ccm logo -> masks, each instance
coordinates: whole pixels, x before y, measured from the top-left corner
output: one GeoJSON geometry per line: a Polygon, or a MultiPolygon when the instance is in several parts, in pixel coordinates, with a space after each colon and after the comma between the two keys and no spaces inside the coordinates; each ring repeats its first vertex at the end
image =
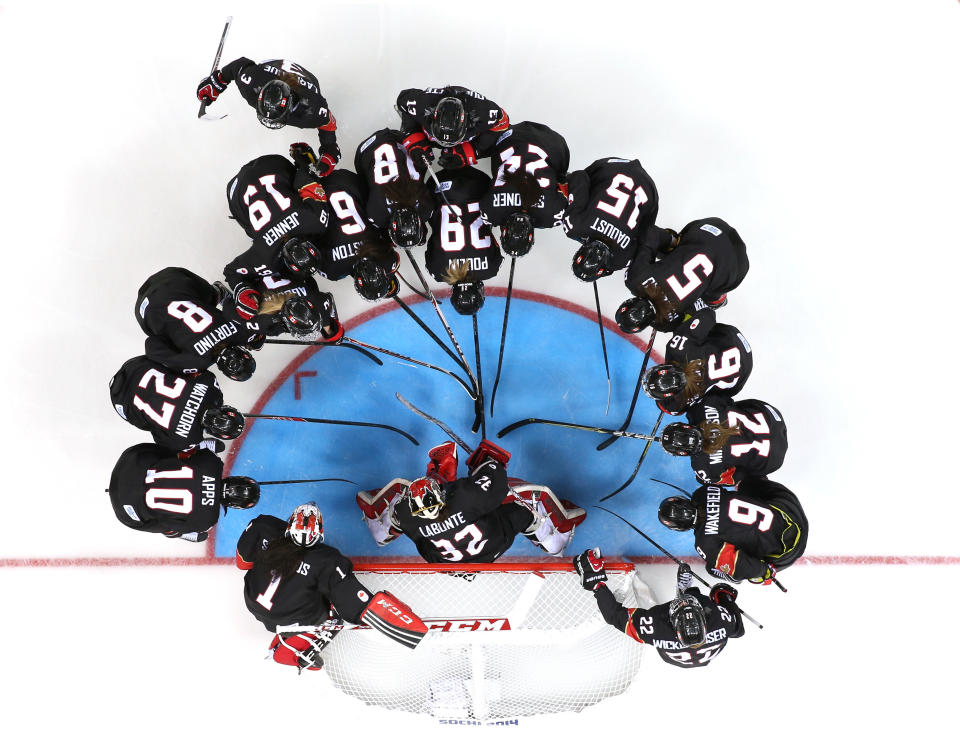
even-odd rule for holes
{"type": "Polygon", "coordinates": [[[413,619],[395,606],[384,600],[380,600],[379,603],[380,607],[384,608],[395,617],[407,624],[413,624],[413,619]]]}
{"type": "Polygon", "coordinates": [[[447,632],[466,631],[492,631],[511,630],[509,620],[505,618],[497,619],[473,619],[439,620],[425,621],[428,629],[447,632]]]}

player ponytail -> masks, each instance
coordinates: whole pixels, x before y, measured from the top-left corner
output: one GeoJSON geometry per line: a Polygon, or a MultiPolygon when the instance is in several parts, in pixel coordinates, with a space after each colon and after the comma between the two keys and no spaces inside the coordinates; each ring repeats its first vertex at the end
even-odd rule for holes
{"type": "Polygon", "coordinates": [[[399,207],[408,207],[416,210],[421,207],[431,206],[432,202],[431,194],[422,182],[411,179],[404,169],[399,169],[397,178],[382,186],[383,195],[390,203],[399,207]]]}
{"type": "Polygon", "coordinates": [[[256,564],[265,566],[273,576],[288,577],[296,573],[308,549],[294,544],[291,539],[284,534],[270,539],[267,548],[258,552],[254,560],[256,564]]]}
{"type": "Polygon", "coordinates": [[[740,426],[732,427],[726,426],[722,424],[704,422],[697,425],[704,437],[702,448],[703,453],[711,453],[722,449],[733,436],[741,435],[740,426]]]}
{"type": "Polygon", "coordinates": [[[518,193],[520,200],[520,210],[528,212],[539,202],[541,195],[541,189],[536,179],[531,175],[524,171],[517,171],[515,172],[506,174],[503,179],[504,187],[505,192],[509,191],[518,193]]]}
{"type": "Polygon", "coordinates": [[[288,298],[300,296],[293,291],[278,291],[267,294],[263,297],[259,309],[259,314],[269,314],[281,311],[284,303],[288,298]]]}
{"type": "Polygon", "coordinates": [[[705,391],[704,374],[704,359],[695,359],[683,365],[685,380],[684,390],[683,394],[688,403],[698,399],[704,395],[705,391]]]}
{"type": "Polygon", "coordinates": [[[672,326],[675,322],[679,321],[680,315],[678,305],[669,298],[657,282],[651,280],[643,284],[641,292],[650,299],[654,306],[656,314],[654,322],[660,325],[672,326]]]}
{"type": "Polygon", "coordinates": [[[450,285],[469,282],[470,270],[469,263],[461,262],[457,264],[449,266],[442,279],[450,285]]]}

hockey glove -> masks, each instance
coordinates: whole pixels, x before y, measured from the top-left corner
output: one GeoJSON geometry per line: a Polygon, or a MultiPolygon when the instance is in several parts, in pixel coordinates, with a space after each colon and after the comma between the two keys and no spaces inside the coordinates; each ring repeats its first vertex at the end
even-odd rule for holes
{"type": "Polygon", "coordinates": [[[208,532],[204,531],[196,532],[182,533],[175,531],[167,531],[162,534],[169,538],[177,538],[193,542],[202,542],[208,539],[208,532]]]}
{"type": "Polygon", "coordinates": [[[433,149],[433,145],[424,132],[420,131],[409,134],[402,142],[402,143],[418,170],[425,169],[426,165],[434,160],[433,149]]]}
{"type": "Polygon", "coordinates": [[[427,627],[421,619],[413,612],[411,608],[387,591],[380,591],[373,598],[363,611],[361,618],[363,622],[386,636],[408,648],[415,649],[427,632],[427,627]]]}
{"type": "Polygon", "coordinates": [[[257,351],[261,350],[266,340],[266,336],[262,333],[254,333],[244,345],[246,347],[251,350],[257,351]]]}
{"type": "Polygon", "coordinates": [[[212,74],[202,79],[197,88],[197,98],[202,102],[211,103],[217,99],[220,93],[224,91],[229,83],[223,80],[220,70],[215,70],[212,74]]]}
{"type": "Polygon", "coordinates": [[[719,605],[727,605],[734,602],[737,599],[738,591],[729,585],[721,583],[713,587],[710,593],[710,597],[713,602],[719,605]]]}
{"type": "Polygon", "coordinates": [[[299,168],[306,169],[312,171],[317,162],[317,157],[311,146],[304,142],[297,142],[290,145],[289,154],[295,165],[299,168]]]}
{"type": "Polygon", "coordinates": [[[457,447],[455,443],[451,441],[447,441],[431,449],[428,454],[430,460],[427,466],[426,474],[437,473],[444,482],[451,482],[456,480],[458,465],[457,447]]]}
{"type": "Polygon", "coordinates": [[[510,453],[492,442],[484,439],[469,457],[467,461],[467,465],[472,471],[490,458],[504,466],[506,466],[511,457],[510,453]]]}
{"type": "Polygon", "coordinates": [[[604,566],[604,562],[599,547],[581,552],[574,560],[574,567],[579,575],[581,584],[585,590],[595,592],[600,586],[606,586],[608,579],[604,566]]]}
{"type": "Polygon", "coordinates": [[[235,309],[238,315],[243,319],[248,321],[252,319],[258,314],[261,300],[261,293],[255,289],[240,282],[234,289],[233,292],[235,303],[235,309]]]}
{"type": "Polygon", "coordinates": [[[327,176],[333,171],[339,160],[339,148],[336,153],[328,152],[322,152],[316,166],[317,174],[322,178],[327,176]]]}
{"type": "Polygon", "coordinates": [[[477,161],[475,152],[472,146],[468,142],[463,144],[443,150],[439,159],[439,165],[444,169],[457,169],[476,164],[477,161]]]}
{"type": "Polygon", "coordinates": [[[322,651],[339,631],[339,629],[330,630],[321,630],[279,634],[275,635],[270,645],[274,661],[280,664],[296,666],[299,672],[305,669],[312,670],[319,670],[323,667],[322,651]]]}
{"type": "Polygon", "coordinates": [[[776,574],[776,569],[769,564],[765,564],[766,567],[764,571],[760,576],[748,579],[751,583],[756,584],[768,585],[771,584],[776,574]]]}
{"type": "Polygon", "coordinates": [[[320,331],[322,336],[327,343],[338,344],[342,341],[345,331],[344,327],[340,324],[338,320],[334,319],[329,324],[322,327],[320,331]]]}

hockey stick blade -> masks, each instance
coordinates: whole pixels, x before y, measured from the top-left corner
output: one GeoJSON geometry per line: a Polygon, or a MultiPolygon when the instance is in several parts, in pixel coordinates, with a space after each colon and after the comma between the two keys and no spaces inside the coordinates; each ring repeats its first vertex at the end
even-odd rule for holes
{"type": "MultiPolygon", "coordinates": [[[[602,502],[621,492],[630,485],[638,473],[643,463],[650,446],[654,441],[648,441],[645,446],[634,470],[627,480],[621,486],[611,493],[598,500],[602,502]]],[[[653,431],[655,436],[664,414],[661,412],[654,426],[653,431]]]]}
{"type": "Polygon", "coordinates": [[[345,420],[327,419],[261,414],[242,413],[243,418],[259,418],[269,420],[338,425],[377,428],[391,431],[400,435],[407,439],[415,445],[419,446],[419,442],[411,435],[405,431],[389,425],[380,423],[349,421],[345,420]]]}
{"type": "Polygon", "coordinates": [[[498,438],[526,425],[536,424],[542,424],[567,428],[595,433],[610,434],[620,437],[639,439],[649,441],[659,441],[659,437],[636,433],[583,425],[546,419],[534,418],[528,418],[516,422],[505,427],[498,432],[498,438]]]}
{"type": "Polygon", "coordinates": [[[682,488],[671,483],[658,479],[652,477],[648,480],[655,482],[671,487],[679,491],[689,498],[693,498],[691,494],[682,488]]]}
{"type": "Polygon", "coordinates": [[[468,453],[472,453],[473,449],[446,424],[438,419],[426,413],[415,406],[399,393],[395,393],[398,400],[406,407],[410,410],[423,418],[439,427],[455,442],[468,453]]]}
{"type": "MultiPolygon", "coordinates": [[[[628,428],[631,421],[642,386],[644,376],[655,342],[657,332],[653,331],[649,340],[648,347],[643,359],[640,371],[627,415],[623,423],[618,430],[624,431],[628,428]]],[[[606,449],[617,440],[618,436],[612,436],[599,444],[596,448],[599,451],[606,449]]]]}
{"type": "Polygon", "coordinates": [[[264,481],[257,481],[258,485],[278,485],[297,484],[321,482],[341,482],[359,486],[359,484],[351,480],[339,478],[324,478],[320,479],[298,479],[286,480],[264,481]]]}
{"type": "MultiPolygon", "coordinates": [[[[211,69],[210,76],[216,71],[220,61],[226,38],[232,24],[233,17],[228,15],[211,69]]],[[[206,110],[210,102],[206,101],[202,101],[198,113],[198,118],[203,120],[212,121],[220,120],[227,116],[226,114],[219,116],[206,115],[206,110]]]]}
{"type": "Polygon", "coordinates": [[[344,338],[344,342],[336,343],[332,343],[314,340],[309,341],[301,340],[279,340],[269,339],[263,342],[267,344],[280,345],[291,345],[339,348],[343,347],[360,353],[379,365],[383,366],[383,361],[373,354],[365,350],[351,339],[344,338]]]}

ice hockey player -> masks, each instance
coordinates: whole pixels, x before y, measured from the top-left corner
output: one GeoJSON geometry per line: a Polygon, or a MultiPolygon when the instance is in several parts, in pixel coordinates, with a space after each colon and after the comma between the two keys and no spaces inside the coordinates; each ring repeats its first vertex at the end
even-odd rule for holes
{"type": "Polygon", "coordinates": [[[224,446],[216,440],[238,438],[244,427],[244,419],[237,409],[223,403],[223,396],[215,375],[210,370],[192,374],[184,374],[155,362],[143,355],[127,360],[110,380],[110,397],[116,412],[125,420],[138,429],[150,432],[157,444],[177,450],[186,450],[199,445],[220,452],[224,446]]]}
{"type": "Polygon", "coordinates": [[[655,330],[672,333],[682,324],[685,315],[704,307],[719,308],[727,302],[727,293],[740,285],[749,269],[746,247],[736,230],[723,220],[713,217],[690,222],[672,242],[662,241],[654,247],[653,253],[639,253],[627,269],[626,285],[635,296],[622,303],[616,314],[616,322],[625,333],[636,333],[652,325],[655,330]]]}
{"type": "Polygon", "coordinates": [[[139,325],[146,335],[145,352],[149,358],[173,369],[188,373],[204,371],[214,364],[228,377],[237,381],[246,381],[252,376],[256,366],[254,358],[247,348],[257,349],[262,346],[263,336],[257,325],[227,319],[219,307],[226,296],[226,288],[217,288],[189,270],[178,267],[167,267],[150,276],[138,290],[135,313],[139,325]]]}
{"type": "Polygon", "coordinates": [[[311,148],[305,143],[295,143],[290,147],[293,162],[278,154],[261,156],[245,164],[227,183],[227,196],[230,213],[252,240],[261,245],[268,252],[277,252],[287,239],[298,236],[322,235],[329,225],[329,204],[314,166],[316,158],[311,148]]]}
{"type": "Polygon", "coordinates": [[[492,149],[491,155],[496,174],[490,189],[480,202],[484,219],[500,228],[502,250],[513,256],[524,256],[533,245],[534,229],[561,226],[567,205],[566,173],[569,166],[569,150],[563,137],[545,125],[534,122],[522,122],[512,126],[502,134],[492,149]]]}
{"type": "Polygon", "coordinates": [[[657,401],[657,405],[665,413],[679,416],[709,393],[735,395],[742,390],[752,371],[753,363],[752,349],[742,333],[734,326],[717,323],[714,309],[704,308],[687,318],[676,331],[667,345],[664,363],[650,368],[645,376],[643,386],[646,393],[657,401]]]}
{"type": "Polygon", "coordinates": [[[425,257],[427,269],[435,280],[452,284],[451,303],[458,313],[469,316],[477,313],[484,303],[483,281],[493,278],[498,272],[503,258],[498,244],[489,225],[482,218],[479,201],[490,187],[491,178],[478,169],[468,167],[458,170],[443,170],[438,174],[439,188],[434,187],[436,209],[430,222],[431,230],[425,257]]]}
{"type": "Polygon", "coordinates": [[[551,555],[560,555],[573,537],[575,527],[586,518],[586,512],[569,501],[558,499],[549,487],[508,478],[506,468],[511,453],[484,439],[468,459],[469,477],[457,479],[458,460],[456,444],[446,442],[430,450],[426,476],[411,482],[397,478],[381,490],[358,492],[357,500],[374,540],[382,547],[404,533],[414,542],[420,555],[429,563],[487,563],[495,561],[509,549],[517,534],[523,534],[538,548],[551,555]]]}
{"type": "Polygon", "coordinates": [[[439,164],[441,168],[456,168],[476,164],[480,154],[485,153],[509,126],[509,117],[499,106],[479,93],[460,86],[447,86],[442,88],[404,89],[397,98],[396,107],[401,117],[401,130],[404,136],[403,145],[420,168],[423,161],[433,161],[432,148],[442,148],[439,164]]]}
{"type": "MultiPolygon", "coordinates": [[[[581,243],[572,261],[572,269],[575,276],[582,281],[591,282],[624,268],[634,259],[641,247],[646,248],[652,240],[648,237],[651,231],[660,232],[654,225],[658,210],[658,195],[655,185],[638,160],[610,157],[596,160],[583,170],[571,172],[568,177],[569,204],[563,222],[567,236],[581,243]]],[[[651,250],[644,249],[644,255],[651,250]]]]}
{"type": "Polygon", "coordinates": [[[695,586],[691,586],[692,574],[688,565],[682,564],[678,569],[676,599],[648,608],[625,608],[608,588],[604,560],[598,547],[575,556],[574,565],[584,589],[593,593],[605,621],[638,642],[652,645],[663,660],[669,664],[685,668],[701,667],[709,664],[725,647],[729,639],[743,637],[744,629],[740,610],[736,602],[737,590],[725,584],[715,585],[706,596],[695,586]]]}
{"type": "Polygon", "coordinates": [[[727,581],[738,583],[745,579],[757,584],[770,584],[775,574],[794,563],[804,552],[808,534],[808,523],[798,498],[784,486],[768,479],[748,477],[744,479],[735,491],[710,484],[697,489],[690,498],[675,496],[664,499],[659,506],[658,516],[662,525],[677,531],[693,530],[696,549],[711,574],[727,581]]]}
{"type": "Polygon", "coordinates": [[[368,191],[365,213],[370,223],[386,232],[393,247],[406,249],[426,243],[426,226],[435,208],[429,191],[422,182],[422,175],[402,145],[402,134],[397,130],[381,129],[363,141],[356,151],[354,163],[357,174],[365,181],[368,191]]]}
{"type": "Polygon", "coordinates": [[[323,517],[315,502],[310,502],[296,507],[287,521],[268,515],[259,515],[248,524],[238,540],[235,565],[246,572],[244,579],[244,598],[247,608],[268,630],[276,634],[270,646],[275,661],[302,669],[319,670],[323,666],[322,650],[339,630],[340,620],[368,625],[408,648],[415,648],[426,633],[427,627],[408,606],[386,591],[372,593],[354,575],[352,562],[335,548],[324,543],[323,517]]]}
{"type": "Polygon", "coordinates": [[[788,446],[787,429],[781,413],[770,404],[756,399],[734,401],[726,395],[711,394],[689,409],[686,414],[689,423],[674,422],[666,426],[661,436],[661,444],[664,450],[674,456],[688,457],[699,483],[727,486],[735,486],[747,476],[765,476],[777,470],[782,466],[788,446]]]}
{"type": "Polygon", "coordinates": [[[318,128],[320,155],[316,165],[320,176],[328,174],[336,165],[340,158],[340,152],[336,139],[336,120],[320,90],[317,78],[300,65],[286,60],[272,59],[259,64],[242,56],[201,80],[196,91],[199,101],[213,102],[235,79],[241,95],[248,104],[255,108],[258,120],[269,129],[279,129],[287,125],[300,128],[318,128]]]}
{"type": "Polygon", "coordinates": [[[259,484],[253,479],[243,476],[223,476],[223,463],[212,450],[202,448],[181,452],[157,444],[145,443],[132,446],[124,451],[113,469],[108,490],[114,511],[120,522],[133,529],[196,542],[206,541],[210,529],[218,522],[221,508],[250,509],[258,503],[260,492],[259,484]]]}

